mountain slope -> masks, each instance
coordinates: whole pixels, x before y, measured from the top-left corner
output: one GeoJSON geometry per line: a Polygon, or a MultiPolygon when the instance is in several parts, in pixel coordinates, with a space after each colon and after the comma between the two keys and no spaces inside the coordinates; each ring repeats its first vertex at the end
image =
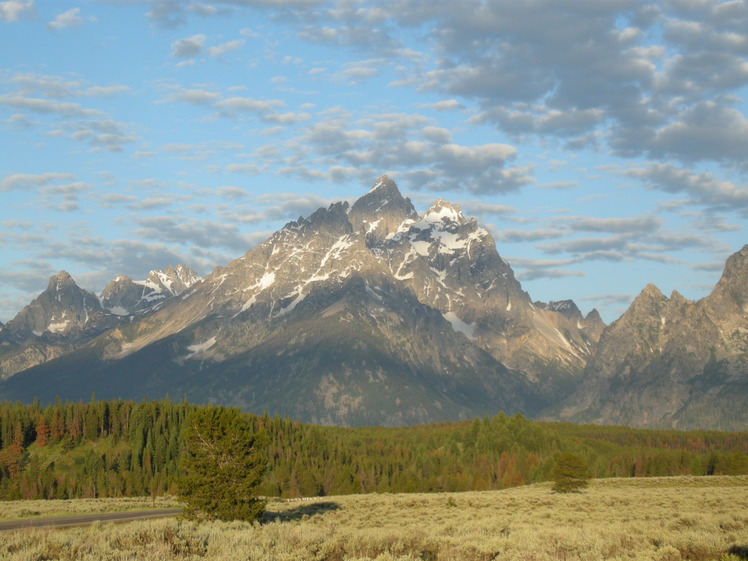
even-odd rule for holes
{"type": "Polygon", "coordinates": [[[623,316],[604,331],[596,354],[589,362],[577,391],[564,402],[545,411],[543,416],[576,422],[588,422],[645,427],[706,428],[743,431],[748,423],[748,409],[744,406],[748,391],[748,244],[728,259],[723,275],[711,294],[698,302],[691,302],[675,292],[668,299],[653,284],[646,287],[623,316]]]}

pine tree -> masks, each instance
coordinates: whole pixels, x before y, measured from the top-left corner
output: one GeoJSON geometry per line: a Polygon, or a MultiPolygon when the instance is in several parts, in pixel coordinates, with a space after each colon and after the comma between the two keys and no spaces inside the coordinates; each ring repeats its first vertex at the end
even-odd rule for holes
{"type": "Polygon", "coordinates": [[[46,445],[49,441],[50,435],[50,430],[44,415],[40,415],[36,427],[36,443],[38,447],[42,447],[46,445]]]}
{"type": "Polygon", "coordinates": [[[258,499],[256,495],[257,488],[262,482],[267,465],[265,450],[267,443],[264,434],[256,433],[245,415],[238,410],[212,406],[193,410],[186,419],[184,449],[181,459],[181,466],[184,474],[178,485],[180,499],[186,503],[185,515],[189,517],[226,520],[258,520],[264,511],[265,501],[258,499]]]}
{"type": "Polygon", "coordinates": [[[590,474],[586,462],[580,457],[570,452],[563,452],[558,455],[552,474],[554,483],[552,490],[556,492],[565,493],[578,492],[589,485],[590,474]]]}

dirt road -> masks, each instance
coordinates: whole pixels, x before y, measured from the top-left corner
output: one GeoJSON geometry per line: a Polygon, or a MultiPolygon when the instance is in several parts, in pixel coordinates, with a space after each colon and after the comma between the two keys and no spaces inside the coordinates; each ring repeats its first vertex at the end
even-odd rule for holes
{"type": "Polygon", "coordinates": [[[183,509],[163,509],[159,510],[151,510],[110,513],[88,514],[48,517],[31,518],[27,519],[6,521],[0,521],[0,531],[18,530],[28,528],[59,527],[89,525],[95,522],[120,522],[152,518],[158,518],[178,515],[183,509]]]}

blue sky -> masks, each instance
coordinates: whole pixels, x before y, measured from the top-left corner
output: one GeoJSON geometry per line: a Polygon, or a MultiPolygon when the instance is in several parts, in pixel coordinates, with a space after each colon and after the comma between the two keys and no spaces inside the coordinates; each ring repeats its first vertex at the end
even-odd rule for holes
{"type": "Polygon", "coordinates": [[[629,0],[358,1],[292,0],[0,0],[0,321],[8,321],[46,287],[49,276],[64,268],[82,287],[98,293],[117,273],[144,280],[149,270],[184,263],[204,274],[249,250],[287,222],[339,199],[356,199],[387,172],[422,213],[438,196],[452,201],[490,230],[503,256],[534,300],[574,299],[584,313],[596,307],[608,322],[615,320],[647,283],[654,282],[667,296],[675,289],[691,300],[705,297],[719,278],[726,258],[746,244],[748,149],[748,1],[679,0],[656,2],[629,0]]]}

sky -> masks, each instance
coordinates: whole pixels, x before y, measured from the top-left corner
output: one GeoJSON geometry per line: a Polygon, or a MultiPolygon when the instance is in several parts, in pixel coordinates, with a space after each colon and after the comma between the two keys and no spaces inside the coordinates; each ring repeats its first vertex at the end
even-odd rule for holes
{"type": "Polygon", "coordinates": [[[422,213],[439,197],[459,205],[493,234],[498,250],[534,301],[573,299],[585,314],[596,307],[606,322],[613,322],[648,283],[695,300],[706,296],[720,277],[726,258],[748,243],[748,1],[672,0],[657,2],[630,0],[388,0],[0,0],[0,321],[6,322],[46,288],[50,275],[66,269],[81,287],[98,293],[119,273],[140,281],[152,270],[183,263],[204,275],[253,248],[286,223],[338,200],[356,200],[386,172],[422,213]]]}

